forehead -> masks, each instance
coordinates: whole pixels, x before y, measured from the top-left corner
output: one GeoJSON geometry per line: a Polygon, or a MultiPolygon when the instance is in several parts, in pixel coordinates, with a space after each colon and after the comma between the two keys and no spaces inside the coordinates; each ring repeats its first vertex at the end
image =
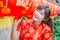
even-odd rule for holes
{"type": "Polygon", "coordinates": [[[43,9],[39,10],[39,9],[34,10],[37,12],[41,12],[44,13],[46,11],[43,9]]]}

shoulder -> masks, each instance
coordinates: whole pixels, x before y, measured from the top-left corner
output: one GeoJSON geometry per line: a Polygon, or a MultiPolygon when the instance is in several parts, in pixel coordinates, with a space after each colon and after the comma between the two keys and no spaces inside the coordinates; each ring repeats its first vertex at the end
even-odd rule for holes
{"type": "Polygon", "coordinates": [[[32,24],[33,20],[32,19],[28,20],[30,19],[26,20],[22,20],[20,24],[22,25],[31,24],[32,24]]]}
{"type": "Polygon", "coordinates": [[[51,31],[51,28],[47,25],[43,23],[44,29],[48,31],[51,31]]]}

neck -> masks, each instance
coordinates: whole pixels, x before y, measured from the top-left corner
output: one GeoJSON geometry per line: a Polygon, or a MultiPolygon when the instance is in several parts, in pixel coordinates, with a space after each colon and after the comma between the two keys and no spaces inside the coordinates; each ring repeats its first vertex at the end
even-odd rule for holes
{"type": "Polygon", "coordinates": [[[35,26],[40,26],[38,25],[42,22],[36,21],[34,23],[35,26]]]}

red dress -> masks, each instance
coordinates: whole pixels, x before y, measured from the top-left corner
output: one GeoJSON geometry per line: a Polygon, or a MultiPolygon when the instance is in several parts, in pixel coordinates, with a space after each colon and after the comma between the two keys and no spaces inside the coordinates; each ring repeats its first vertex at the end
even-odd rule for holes
{"type": "Polygon", "coordinates": [[[18,25],[17,29],[20,33],[19,39],[22,40],[52,40],[52,32],[50,28],[51,27],[49,27],[43,23],[39,23],[41,24],[37,27],[34,25],[32,24],[34,24],[33,20],[24,20],[18,25]]]}

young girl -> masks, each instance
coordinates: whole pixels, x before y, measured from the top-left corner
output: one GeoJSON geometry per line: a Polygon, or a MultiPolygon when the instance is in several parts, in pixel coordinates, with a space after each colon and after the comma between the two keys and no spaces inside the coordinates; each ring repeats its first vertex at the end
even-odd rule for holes
{"type": "Polygon", "coordinates": [[[50,17],[50,10],[48,6],[43,4],[44,5],[40,5],[34,12],[32,20],[22,20],[22,18],[15,22],[12,34],[12,40],[53,40],[52,37],[53,32],[52,34],[53,30],[53,26],[52,19],[50,17]],[[19,25],[18,26],[18,24],[19,24],[19,25]],[[17,26],[19,27],[16,27],[17,26]]]}

